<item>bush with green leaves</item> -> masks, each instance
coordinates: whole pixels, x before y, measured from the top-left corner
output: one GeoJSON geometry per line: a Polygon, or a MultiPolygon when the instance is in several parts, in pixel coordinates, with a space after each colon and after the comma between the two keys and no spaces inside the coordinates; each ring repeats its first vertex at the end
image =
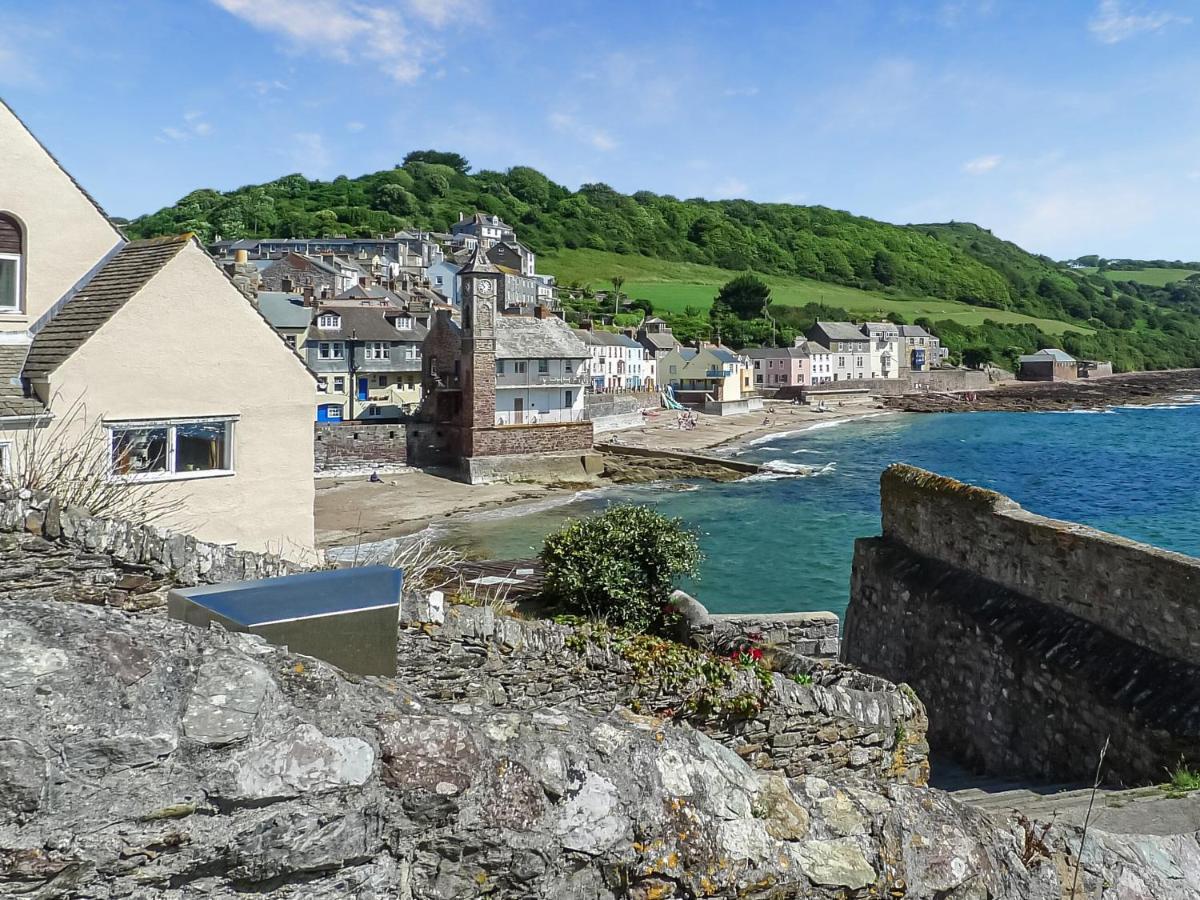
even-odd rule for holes
{"type": "Polygon", "coordinates": [[[598,516],[573,520],[546,539],[540,557],[545,569],[544,593],[547,600],[570,612],[622,626],[646,630],[656,627],[666,619],[670,595],[679,576],[694,574],[701,559],[696,535],[684,527],[680,520],[668,518],[647,507],[626,504],[613,506],[598,516]]]}

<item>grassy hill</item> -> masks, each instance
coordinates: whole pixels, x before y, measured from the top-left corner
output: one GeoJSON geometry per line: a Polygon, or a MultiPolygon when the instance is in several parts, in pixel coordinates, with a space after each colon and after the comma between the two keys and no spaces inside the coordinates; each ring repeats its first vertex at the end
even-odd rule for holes
{"type": "Polygon", "coordinates": [[[1102,274],[1107,279],[1114,282],[1130,281],[1156,287],[1162,287],[1175,282],[1182,281],[1197,273],[1198,270],[1182,268],[1149,268],[1145,269],[1123,270],[1106,269],[1102,274]]]}
{"type": "Polygon", "coordinates": [[[705,306],[715,286],[737,272],[751,271],[769,278],[781,306],[815,303],[873,316],[884,311],[946,324],[958,347],[987,346],[1006,355],[1060,341],[1068,352],[1094,358],[1111,358],[1120,369],[1200,366],[1200,298],[1140,285],[1128,290],[1103,277],[1071,269],[999,239],[985,229],[964,223],[899,226],[822,207],[679,198],[642,191],[626,196],[603,184],[586,184],[574,192],[528,167],[470,173],[468,161],[453,153],[418,150],[393,169],[317,182],[296,174],[226,192],[199,188],[173,205],[130,222],[125,229],[136,238],[191,231],[205,239],[278,236],[374,235],[409,227],[445,231],[463,213],[479,210],[502,216],[544,260],[545,271],[600,287],[614,274],[626,274],[626,290],[646,297],[666,311],[705,306]]]}
{"type": "MultiPolygon", "coordinates": [[[[610,288],[609,280],[615,276],[625,277],[622,292],[632,298],[646,298],[659,313],[680,313],[689,307],[707,312],[719,287],[739,274],[731,270],[692,263],[684,263],[582,249],[553,251],[539,256],[538,269],[556,276],[561,284],[577,283],[601,290],[610,288]]],[[[930,297],[918,298],[867,290],[799,277],[765,276],[764,280],[771,286],[773,305],[797,307],[812,303],[839,307],[864,318],[883,319],[890,313],[898,313],[909,321],[922,317],[937,321],[951,320],[968,326],[980,325],[987,319],[1006,324],[1031,324],[1048,334],[1059,334],[1069,329],[1090,335],[1094,329],[1080,323],[1042,318],[930,297]]]]}

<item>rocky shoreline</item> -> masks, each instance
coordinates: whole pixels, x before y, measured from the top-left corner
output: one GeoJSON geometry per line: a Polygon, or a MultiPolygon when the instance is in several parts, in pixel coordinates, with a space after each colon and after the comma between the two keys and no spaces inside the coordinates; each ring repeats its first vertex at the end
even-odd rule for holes
{"type": "Polygon", "coordinates": [[[1057,411],[1101,408],[1117,405],[1148,405],[1163,402],[1179,395],[1200,393],[1200,368],[1123,374],[1097,379],[1050,383],[1036,382],[1007,384],[985,392],[911,394],[880,399],[884,407],[900,411],[929,413],[997,411],[1010,412],[1033,411],[1057,411]]]}

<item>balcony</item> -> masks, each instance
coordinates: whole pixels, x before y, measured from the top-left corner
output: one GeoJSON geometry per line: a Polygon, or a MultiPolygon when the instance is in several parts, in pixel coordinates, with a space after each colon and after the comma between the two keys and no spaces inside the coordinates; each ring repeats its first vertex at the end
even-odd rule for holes
{"type": "Polygon", "coordinates": [[[544,387],[582,387],[588,382],[587,376],[583,374],[549,374],[527,373],[507,373],[497,374],[496,389],[515,388],[544,387]]]}
{"type": "Polygon", "coordinates": [[[705,378],[722,379],[732,376],[733,374],[732,370],[711,369],[706,371],[705,378]]]}
{"type": "Polygon", "coordinates": [[[584,421],[584,410],[571,408],[573,409],[557,409],[548,411],[528,410],[514,411],[496,411],[496,426],[525,425],[547,425],[580,422],[584,421]]]}

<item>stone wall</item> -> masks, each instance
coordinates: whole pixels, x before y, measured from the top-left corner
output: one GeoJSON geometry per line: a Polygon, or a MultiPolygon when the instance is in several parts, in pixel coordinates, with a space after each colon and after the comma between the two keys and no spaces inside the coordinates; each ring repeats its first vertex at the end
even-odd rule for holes
{"type": "Polygon", "coordinates": [[[584,399],[585,418],[593,421],[607,417],[640,414],[643,409],[658,409],[662,405],[657,392],[643,392],[611,393],[604,394],[586,393],[584,399]]]}
{"type": "Polygon", "coordinates": [[[242,551],[146,526],[93,517],[73,508],[64,509],[49,496],[25,491],[4,491],[0,493],[0,583],[6,596],[16,599],[64,600],[133,609],[161,606],[170,587],[257,579],[302,571],[302,567],[276,556],[242,551]]]}
{"type": "Polygon", "coordinates": [[[340,424],[319,424],[314,426],[315,462],[318,471],[374,465],[404,465],[407,460],[407,445],[406,428],[404,424],[371,424],[344,423],[340,424]]]}
{"type": "Polygon", "coordinates": [[[836,659],[839,655],[839,619],[834,613],[826,611],[767,614],[712,614],[696,599],[681,591],[676,591],[671,602],[680,613],[682,621],[680,638],[691,644],[721,653],[747,643],[762,645],[774,651],[807,658],[836,659]]]}
{"type": "Polygon", "coordinates": [[[1119,783],[1159,782],[1182,758],[1200,762],[1200,670],[1189,608],[1198,602],[1197,562],[1079,526],[1035,516],[1001,495],[905,466],[893,466],[882,477],[883,537],[857,541],[842,658],[863,670],[912,685],[928,708],[930,744],[978,770],[1058,781],[1091,780],[1101,747],[1110,740],[1104,777],[1119,783]]]}
{"type": "Polygon", "coordinates": [[[918,372],[906,371],[901,377],[890,379],[866,379],[841,381],[812,386],[795,386],[782,388],[773,396],[778,400],[790,400],[800,397],[818,400],[823,392],[833,394],[849,390],[866,390],[873,395],[884,396],[896,396],[917,391],[973,391],[986,390],[992,387],[992,381],[987,371],[955,368],[944,368],[918,372]]]}
{"type": "Polygon", "coordinates": [[[593,443],[593,428],[590,422],[524,424],[473,430],[473,456],[508,455],[591,450],[593,443]]]}
{"type": "MultiPolygon", "coordinates": [[[[407,605],[401,628],[398,678],[411,690],[443,703],[469,699],[505,709],[524,710],[566,706],[602,715],[622,706],[646,712],[684,709],[688,685],[670,686],[664,672],[640,671],[610,645],[579,641],[576,629],[553,622],[512,618],[485,607],[451,606],[440,626],[433,626],[407,605]]],[[[730,748],[756,768],[781,772],[791,777],[847,771],[891,781],[924,783],[928,774],[924,708],[909,691],[836,663],[780,653],[762,711],[747,717],[687,718],[693,725],[730,748]]],[[[762,686],[752,672],[741,669],[728,689],[729,695],[758,692],[762,686]]]]}
{"type": "Polygon", "coordinates": [[[924,556],[943,561],[1096,624],[1147,649],[1189,662],[1200,657],[1200,559],[1169,552],[1078,524],[1051,519],[1026,511],[1008,497],[908,466],[892,466],[880,481],[883,537],[924,556]]]}

